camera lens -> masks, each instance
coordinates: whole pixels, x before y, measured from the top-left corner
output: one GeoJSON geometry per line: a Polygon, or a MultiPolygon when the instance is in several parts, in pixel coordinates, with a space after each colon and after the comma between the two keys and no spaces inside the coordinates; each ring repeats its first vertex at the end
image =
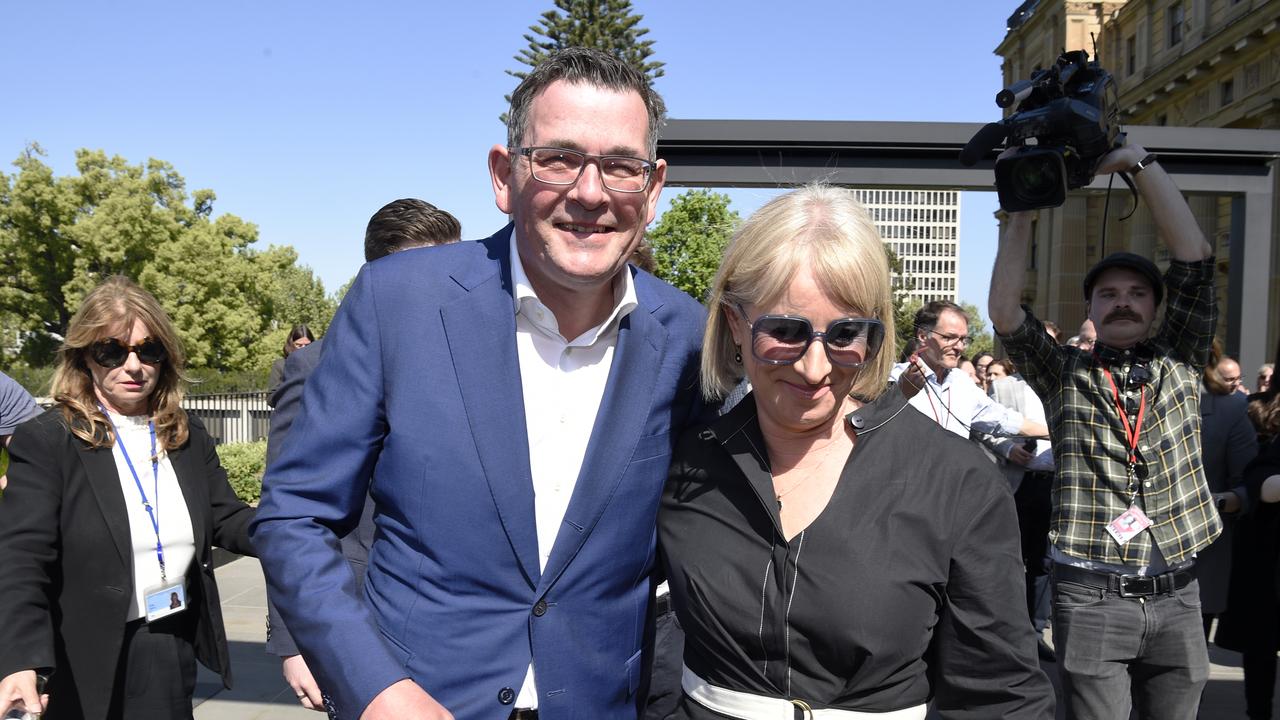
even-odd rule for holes
{"type": "Polygon", "coordinates": [[[1037,203],[1053,198],[1064,182],[1060,170],[1060,165],[1052,155],[1032,155],[1018,160],[1011,174],[1018,196],[1026,202],[1037,203]]]}

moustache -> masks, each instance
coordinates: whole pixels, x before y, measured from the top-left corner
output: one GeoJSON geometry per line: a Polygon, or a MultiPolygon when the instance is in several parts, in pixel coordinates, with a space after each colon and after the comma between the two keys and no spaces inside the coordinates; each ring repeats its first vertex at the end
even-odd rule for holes
{"type": "Polygon", "coordinates": [[[1136,313],[1126,308],[1118,308],[1106,316],[1103,323],[1108,323],[1120,320],[1130,320],[1136,322],[1142,322],[1142,318],[1136,313]]]}

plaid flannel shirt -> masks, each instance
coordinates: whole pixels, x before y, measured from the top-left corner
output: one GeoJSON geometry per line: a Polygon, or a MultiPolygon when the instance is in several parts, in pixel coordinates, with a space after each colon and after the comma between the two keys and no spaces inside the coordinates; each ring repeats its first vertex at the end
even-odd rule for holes
{"type": "Polygon", "coordinates": [[[1200,453],[1200,405],[1201,373],[1209,357],[1217,319],[1213,258],[1197,262],[1172,261],[1165,275],[1167,301],[1163,323],[1156,336],[1113,357],[1110,367],[1122,400],[1133,413],[1140,401],[1139,388],[1126,382],[1134,362],[1147,361],[1151,376],[1146,392],[1146,413],[1137,448],[1138,472],[1133,486],[1128,479],[1128,444],[1113,392],[1102,365],[1091,353],[1055,344],[1029,311],[1025,322],[1002,340],[1015,365],[1045,403],[1057,469],[1053,492],[1054,502],[1050,539],[1062,553],[1085,560],[1134,566],[1151,565],[1153,541],[1169,565],[1185,561],[1214,540],[1223,528],[1207,487],[1200,453]],[[1154,524],[1121,547],[1104,528],[1127,508],[1134,489],[1137,493],[1135,502],[1154,524]]]}

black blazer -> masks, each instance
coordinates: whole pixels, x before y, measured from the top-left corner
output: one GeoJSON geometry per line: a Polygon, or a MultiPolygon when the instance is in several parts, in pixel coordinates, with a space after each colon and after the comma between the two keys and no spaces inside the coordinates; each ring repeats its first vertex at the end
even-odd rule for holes
{"type": "MultiPolygon", "coordinates": [[[[69,432],[57,407],[20,426],[12,438],[8,489],[0,503],[0,558],[4,587],[0,599],[0,678],[27,668],[53,670],[49,685],[51,708],[61,717],[101,718],[107,713],[133,592],[132,547],[126,506],[111,448],[93,449],[69,432]]],[[[200,662],[221,675],[225,685],[230,688],[229,656],[211,558],[214,543],[239,554],[255,555],[246,530],[255,512],[235,496],[216,455],[215,443],[198,420],[192,416],[188,442],[169,454],[190,514],[196,546],[195,564],[186,571],[195,653],[200,662]]]]}

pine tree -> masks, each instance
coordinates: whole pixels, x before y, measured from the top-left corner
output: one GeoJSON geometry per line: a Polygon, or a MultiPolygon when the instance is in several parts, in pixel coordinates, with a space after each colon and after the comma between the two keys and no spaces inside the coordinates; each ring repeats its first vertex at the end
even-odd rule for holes
{"type": "MultiPolygon", "coordinates": [[[[537,24],[530,26],[530,33],[523,35],[529,46],[512,58],[530,68],[535,67],[551,53],[567,47],[590,47],[614,54],[644,74],[651,83],[664,74],[662,62],[651,60],[653,40],[644,39],[649,29],[638,26],[644,16],[634,13],[630,0],[555,0],[556,9],[544,12],[537,24]]],[[[521,80],[527,76],[527,72],[507,69],[508,74],[521,80]]],[[[500,119],[505,124],[508,118],[505,112],[500,119]]],[[[510,94],[504,97],[510,103],[510,94]]]]}

